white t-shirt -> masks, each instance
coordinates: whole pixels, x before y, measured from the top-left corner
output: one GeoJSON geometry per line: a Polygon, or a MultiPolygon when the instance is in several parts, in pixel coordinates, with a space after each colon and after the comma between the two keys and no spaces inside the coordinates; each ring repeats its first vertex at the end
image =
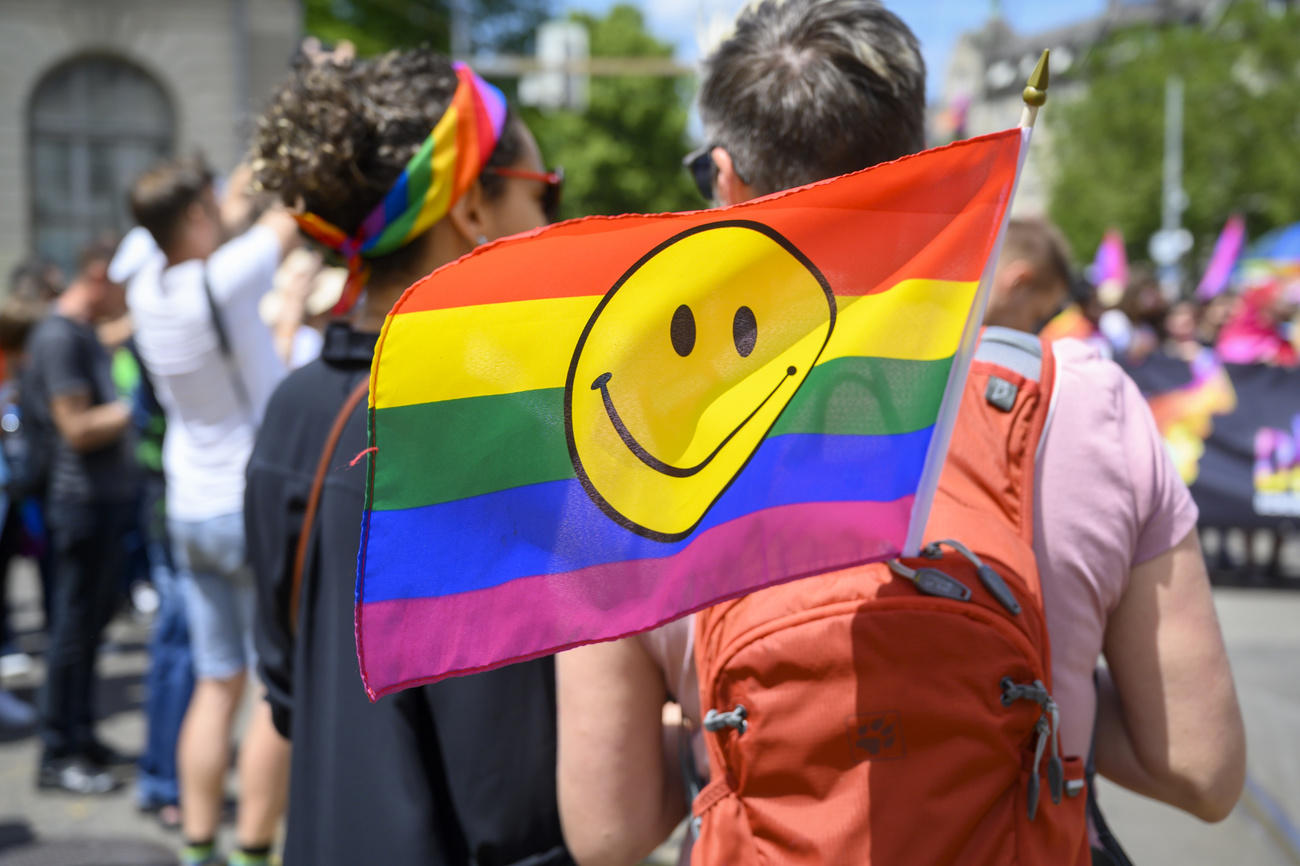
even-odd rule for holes
{"type": "Polygon", "coordinates": [[[268,398],[287,370],[274,348],[272,333],[258,316],[258,301],[270,288],[282,251],[273,231],[257,226],[225,244],[206,261],[192,260],[168,268],[161,256],[146,263],[129,284],[127,299],[134,326],[136,343],[167,420],[162,462],[166,478],[168,517],[179,520],[196,521],[243,511],[245,468],[268,398]],[[232,359],[223,357],[203,287],[204,269],[231,345],[232,359]],[[236,374],[251,402],[249,407],[235,385],[236,374]]]}

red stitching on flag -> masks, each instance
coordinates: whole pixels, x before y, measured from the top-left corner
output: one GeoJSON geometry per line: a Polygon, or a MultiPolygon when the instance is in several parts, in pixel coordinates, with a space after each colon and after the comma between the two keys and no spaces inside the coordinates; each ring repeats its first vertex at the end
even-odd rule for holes
{"type": "Polygon", "coordinates": [[[369,454],[373,453],[377,453],[379,447],[375,446],[366,449],[357,454],[349,463],[349,468],[353,467],[363,458],[369,454]]]}

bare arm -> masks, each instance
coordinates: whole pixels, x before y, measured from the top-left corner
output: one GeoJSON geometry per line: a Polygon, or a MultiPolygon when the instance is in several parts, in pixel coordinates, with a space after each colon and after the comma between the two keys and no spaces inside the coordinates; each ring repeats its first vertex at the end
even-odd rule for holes
{"type": "Polygon", "coordinates": [[[567,845],[581,866],[619,866],[638,863],[666,838],[685,814],[686,804],[676,762],[665,758],[663,707],[668,695],[662,674],[637,638],[580,647],[557,656],[558,703],[558,788],[561,819],[567,845]]]}
{"type": "Polygon", "coordinates": [[[73,392],[52,397],[50,405],[52,420],[60,435],[75,452],[89,452],[105,446],[117,440],[124,432],[130,420],[130,410],[126,403],[118,401],[91,407],[89,395],[85,392],[73,392]]]}
{"type": "Polygon", "coordinates": [[[1175,547],[1134,569],[1128,588],[1108,624],[1104,649],[1110,672],[1103,671],[1099,681],[1096,759],[1099,772],[1121,785],[1212,822],[1225,819],[1239,798],[1245,778],[1245,736],[1233,680],[1215,610],[1198,538],[1194,529],[1175,547]]]}
{"type": "Polygon", "coordinates": [[[282,206],[276,204],[267,209],[257,220],[255,225],[269,229],[274,233],[279,243],[281,260],[300,244],[301,240],[295,220],[282,206]]]}
{"type": "Polygon", "coordinates": [[[267,207],[268,195],[256,193],[253,186],[253,171],[250,163],[244,162],[237,166],[228,177],[225,190],[219,204],[222,224],[229,236],[236,236],[244,233],[252,225],[265,226],[274,232],[280,244],[281,259],[300,243],[296,224],[281,204],[274,203],[267,207]]]}

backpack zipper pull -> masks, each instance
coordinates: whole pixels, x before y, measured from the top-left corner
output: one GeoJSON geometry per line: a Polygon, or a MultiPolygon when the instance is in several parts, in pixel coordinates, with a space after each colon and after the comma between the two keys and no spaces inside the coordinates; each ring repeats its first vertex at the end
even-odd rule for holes
{"type": "Polygon", "coordinates": [[[934,568],[924,567],[916,571],[896,560],[890,560],[887,565],[896,574],[912,582],[921,593],[958,601],[969,601],[971,594],[970,589],[960,581],[934,568]]]}
{"type": "Polygon", "coordinates": [[[1064,791],[1064,776],[1063,763],[1060,756],[1059,734],[1060,720],[1059,708],[1053,698],[1048,697],[1044,708],[1050,715],[1050,724],[1051,756],[1048,763],[1048,781],[1051,798],[1054,804],[1060,804],[1064,791]]]}
{"type": "Polygon", "coordinates": [[[1014,594],[997,572],[985,563],[972,551],[959,541],[945,539],[933,542],[921,550],[921,556],[931,559],[938,559],[942,557],[941,546],[948,546],[974,565],[980,581],[997,602],[1014,616],[1021,614],[1021,607],[1014,594]]]}
{"type": "Polygon", "coordinates": [[[1040,717],[1035,726],[1038,733],[1035,749],[1035,755],[1028,784],[1027,799],[1027,812],[1028,820],[1032,822],[1036,816],[1040,794],[1040,781],[1039,774],[1042,760],[1050,734],[1050,725],[1045,715],[1040,717]]]}
{"type": "Polygon", "coordinates": [[[719,712],[715,709],[709,709],[703,720],[703,726],[706,731],[716,733],[730,727],[734,728],[738,731],[738,735],[743,735],[748,729],[747,712],[745,706],[738,703],[733,711],[719,712]]]}

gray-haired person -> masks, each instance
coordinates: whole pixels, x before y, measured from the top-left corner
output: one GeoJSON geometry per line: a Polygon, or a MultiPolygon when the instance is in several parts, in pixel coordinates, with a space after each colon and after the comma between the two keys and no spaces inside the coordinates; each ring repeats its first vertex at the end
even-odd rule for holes
{"type": "MultiPolygon", "coordinates": [[[[1123,371],[1071,340],[1055,346],[1058,410],[1046,433],[1037,472],[1034,552],[1043,581],[1048,629],[1052,639],[1052,679],[1061,709],[1061,744],[1066,754],[1085,755],[1095,733],[1097,769],[1124,786],[1213,821],[1225,817],[1237,801],[1244,779],[1244,737],[1239,710],[1195,529],[1196,508],[1166,454],[1145,402],[1123,371]],[[1109,665],[1094,687],[1094,668],[1103,653],[1109,665]]],[[[923,148],[924,66],[915,36],[897,16],[872,0],[760,0],[741,11],[733,32],[706,61],[699,97],[707,144],[688,164],[706,195],[725,205],[905,156],[923,148]]],[[[665,701],[679,701],[689,731],[701,730],[700,697],[695,665],[693,616],[651,632],[559,655],[559,791],[566,841],[581,864],[634,864],[662,841],[688,811],[676,736],[663,736],[665,701]]],[[[1004,254],[990,324],[1016,328],[1017,281],[1033,276],[1016,247],[1004,254]]],[[[790,829],[790,838],[836,832],[811,800],[807,822],[790,829]]],[[[753,840],[728,862],[754,863],[759,844],[753,840]]],[[[805,744],[803,754],[831,754],[837,743],[805,744]]],[[[913,816],[939,804],[902,804],[900,814],[913,816]]],[[[852,820],[879,820],[875,802],[852,820]]],[[[708,773],[696,736],[695,764],[708,773]]],[[[763,851],[780,849],[781,840],[764,839],[763,851]]]]}

